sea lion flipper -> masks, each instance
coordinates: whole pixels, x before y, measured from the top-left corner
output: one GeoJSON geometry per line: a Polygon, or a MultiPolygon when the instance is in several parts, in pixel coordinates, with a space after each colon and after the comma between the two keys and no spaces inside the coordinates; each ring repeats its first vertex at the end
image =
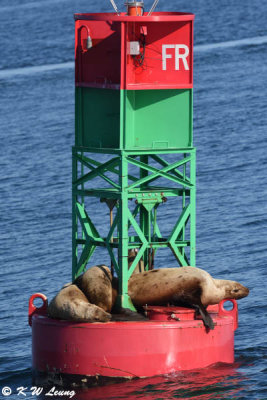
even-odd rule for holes
{"type": "Polygon", "coordinates": [[[210,329],[213,330],[214,328],[214,324],[212,319],[206,309],[203,305],[204,304],[200,303],[196,305],[194,303],[194,307],[197,309],[201,316],[203,320],[205,326],[210,329]]]}

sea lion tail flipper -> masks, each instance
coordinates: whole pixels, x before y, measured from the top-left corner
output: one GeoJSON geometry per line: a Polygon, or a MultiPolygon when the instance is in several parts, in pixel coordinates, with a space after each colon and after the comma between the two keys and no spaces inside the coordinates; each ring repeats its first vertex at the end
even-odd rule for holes
{"type": "Polygon", "coordinates": [[[210,329],[213,330],[214,328],[214,324],[212,319],[206,309],[203,305],[202,303],[193,306],[198,310],[198,311],[202,318],[205,326],[210,329]]]}

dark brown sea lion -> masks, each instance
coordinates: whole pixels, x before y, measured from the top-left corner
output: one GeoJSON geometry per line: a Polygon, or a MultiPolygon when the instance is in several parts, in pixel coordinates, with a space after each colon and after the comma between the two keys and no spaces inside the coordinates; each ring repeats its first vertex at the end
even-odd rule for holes
{"type": "Polygon", "coordinates": [[[229,298],[234,299],[240,299],[249,295],[249,289],[237,282],[228,280],[213,279],[207,271],[194,267],[188,266],[184,267],[157,269],[134,275],[130,278],[128,288],[128,293],[133,303],[137,308],[146,305],[165,305],[167,304],[192,306],[198,309],[203,319],[205,325],[211,329],[215,328],[213,322],[206,310],[206,306],[219,303],[221,300],[229,298]]]}
{"type": "Polygon", "coordinates": [[[112,308],[112,286],[111,284],[112,278],[110,270],[107,266],[103,265],[98,265],[89,268],[86,272],[77,278],[74,282],[87,298],[89,302],[97,306],[102,308],[105,312],[110,312],[112,308]]]}
{"type": "Polygon", "coordinates": [[[70,321],[89,322],[106,322],[111,319],[111,315],[96,305],[90,304],[88,300],[81,290],[74,284],[70,284],[62,289],[60,291],[50,302],[48,308],[48,316],[52,318],[66,320],[70,321]]]}

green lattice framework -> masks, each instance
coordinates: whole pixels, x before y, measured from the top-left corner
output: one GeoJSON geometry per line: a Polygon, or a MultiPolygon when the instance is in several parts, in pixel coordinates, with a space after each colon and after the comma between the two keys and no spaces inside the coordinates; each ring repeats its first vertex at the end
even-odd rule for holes
{"type": "Polygon", "coordinates": [[[94,252],[98,246],[106,248],[119,279],[119,302],[124,307],[133,308],[128,295],[128,281],[138,263],[142,259],[147,270],[150,266],[151,251],[156,253],[158,249],[169,247],[180,265],[195,265],[196,185],[196,153],[192,143],[192,90],[169,90],[131,91],[82,88],[76,88],[76,145],[73,150],[73,279],[85,270],[94,252]],[[110,209],[115,211],[107,237],[101,237],[86,208],[86,197],[94,197],[106,202],[110,209]],[[169,198],[180,198],[181,210],[180,215],[173,215],[173,227],[170,234],[166,237],[162,234],[157,218],[157,207],[169,198]],[[128,266],[128,251],[134,248],[139,250],[131,266],[128,266]],[[161,134],[162,126],[167,127],[161,134]],[[106,161],[102,162],[103,154],[106,161]],[[100,137],[102,142],[96,142],[100,137]]]}

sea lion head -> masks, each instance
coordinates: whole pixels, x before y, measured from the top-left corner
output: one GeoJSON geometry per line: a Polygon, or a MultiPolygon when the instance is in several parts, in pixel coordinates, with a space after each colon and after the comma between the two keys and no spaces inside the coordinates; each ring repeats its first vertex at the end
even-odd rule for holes
{"type": "Polygon", "coordinates": [[[106,322],[110,321],[111,317],[111,314],[106,312],[102,309],[99,307],[92,304],[89,304],[85,314],[85,318],[89,321],[96,322],[106,322]]]}
{"type": "Polygon", "coordinates": [[[249,292],[249,289],[238,282],[232,281],[228,281],[228,283],[226,283],[225,290],[226,298],[236,299],[237,300],[245,297],[248,296],[249,292]]]}

